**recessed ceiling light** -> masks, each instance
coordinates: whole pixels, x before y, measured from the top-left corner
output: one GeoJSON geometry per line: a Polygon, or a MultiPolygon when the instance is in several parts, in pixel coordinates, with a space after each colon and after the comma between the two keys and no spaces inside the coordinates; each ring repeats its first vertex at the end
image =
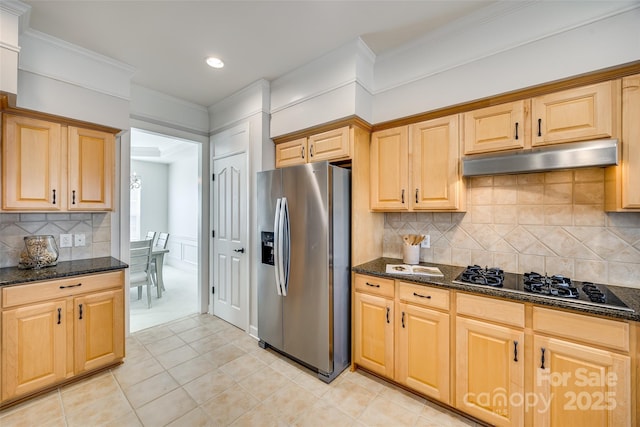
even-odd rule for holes
{"type": "Polygon", "coordinates": [[[224,62],[218,58],[214,57],[209,57],[206,59],[206,63],[210,66],[214,68],[220,68],[224,67],[224,62]]]}

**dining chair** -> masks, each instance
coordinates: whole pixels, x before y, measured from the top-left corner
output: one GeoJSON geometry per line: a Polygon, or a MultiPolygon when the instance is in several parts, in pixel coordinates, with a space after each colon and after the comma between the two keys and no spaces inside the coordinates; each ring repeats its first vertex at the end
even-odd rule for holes
{"type": "Polygon", "coordinates": [[[144,240],[151,240],[153,243],[155,240],[155,239],[157,232],[153,231],[148,231],[144,240]]]}
{"type": "Polygon", "coordinates": [[[152,252],[159,251],[164,251],[156,254],[152,254],[152,258],[151,262],[152,272],[153,273],[156,286],[160,286],[159,292],[165,291],[164,284],[162,278],[162,265],[158,266],[158,263],[163,263],[164,256],[164,252],[167,247],[169,237],[169,233],[160,232],[153,248],[152,252]]]}
{"type": "Polygon", "coordinates": [[[153,240],[130,241],[130,258],[129,262],[130,278],[130,288],[138,287],[138,301],[142,296],[142,287],[146,285],[147,291],[147,304],[149,309],[151,306],[151,288],[154,284],[151,269],[151,257],[153,240]]]}

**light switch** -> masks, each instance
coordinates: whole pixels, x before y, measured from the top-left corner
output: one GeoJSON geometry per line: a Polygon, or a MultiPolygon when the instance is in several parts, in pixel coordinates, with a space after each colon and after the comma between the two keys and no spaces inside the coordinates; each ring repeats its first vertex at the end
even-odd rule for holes
{"type": "Polygon", "coordinates": [[[420,244],[421,248],[430,248],[430,235],[424,235],[424,239],[422,240],[420,244]]]}
{"type": "Polygon", "coordinates": [[[76,247],[83,246],[85,246],[85,234],[75,234],[75,242],[74,242],[76,247]]]}

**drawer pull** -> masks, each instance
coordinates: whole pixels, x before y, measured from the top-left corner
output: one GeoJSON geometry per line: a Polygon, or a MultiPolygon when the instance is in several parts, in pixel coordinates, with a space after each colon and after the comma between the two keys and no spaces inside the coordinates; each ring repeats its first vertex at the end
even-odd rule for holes
{"type": "Polygon", "coordinates": [[[380,288],[380,285],[378,284],[374,284],[367,282],[366,281],[366,285],[371,287],[380,288]]]}
{"type": "Polygon", "coordinates": [[[390,321],[389,317],[390,309],[388,306],[386,309],[386,321],[389,325],[390,321]]]}
{"type": "Polygon", "coordinates": [[[518,353],[517,347],[518,345],[518,341],[514,341],[514,362],[518,362],[518,357],[517,359],[518,353]]]}
{"type": "Polygon", "coordinates": [[[82,283],[79,283],[74,285],[60,286],[59,288],[61,289],[77,287],[82,286],[82,283]]]}
{"type": "Polygon", "coordinates": [[[545,348],[541,348],[541,369],[545,369],[545,364],[544,366],[545,360],[545,348]]]}
{"type": "Polygon", "coordinates": [[[403,310],[402,315],[401,321],[402,323],[402,328],[405,328],[405,313],[403,310]]]}
{"type": "Polygon", "coordinates": [[[431,299],[431,296],[429,295],[422,295],[415,292],[412,294],[417,297],[429,299],[431,299]]]}
{"type": "Polygon", "coordinates": [[[58,315],[57,324],[61,324],[61,310],[63,309],[59,308],[56,310],[58,311],[58,315]]]}

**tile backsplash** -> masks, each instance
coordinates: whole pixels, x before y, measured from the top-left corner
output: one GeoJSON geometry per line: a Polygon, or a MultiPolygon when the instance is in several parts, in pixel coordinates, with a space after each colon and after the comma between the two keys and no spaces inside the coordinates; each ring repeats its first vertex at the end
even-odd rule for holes
{"type": "Polygon", "coordinates": [[[431,235],[431,249],[421,249],[421,261],[464,266],[474,264],[500,267],[506,271],[522,273],[526,271],[565,275],[582,281],[589,280],[608,284],[640,288],[640,213],[604,213],[604,168],[590,168],[546,173],[514,175],[501,175],[469,178],[467,182],[467,213],[385,213],[383,252],[384,257],[402,258],[402,235],[411,233],[431,235]]]}
{"type": "Polygon", "coordinates": [[[24,237],[30,235],[53,235],[59,248],[59,261],[97,257],[110,256],[111,252],[111,213],[99,212],[101,213],[0,213],[0,267],[14,267],[18,265],[20,253],[24,248],[24,237]],[[85,234],[85,246],[79,247],[60,248],[60,234],[85,234]]]}

